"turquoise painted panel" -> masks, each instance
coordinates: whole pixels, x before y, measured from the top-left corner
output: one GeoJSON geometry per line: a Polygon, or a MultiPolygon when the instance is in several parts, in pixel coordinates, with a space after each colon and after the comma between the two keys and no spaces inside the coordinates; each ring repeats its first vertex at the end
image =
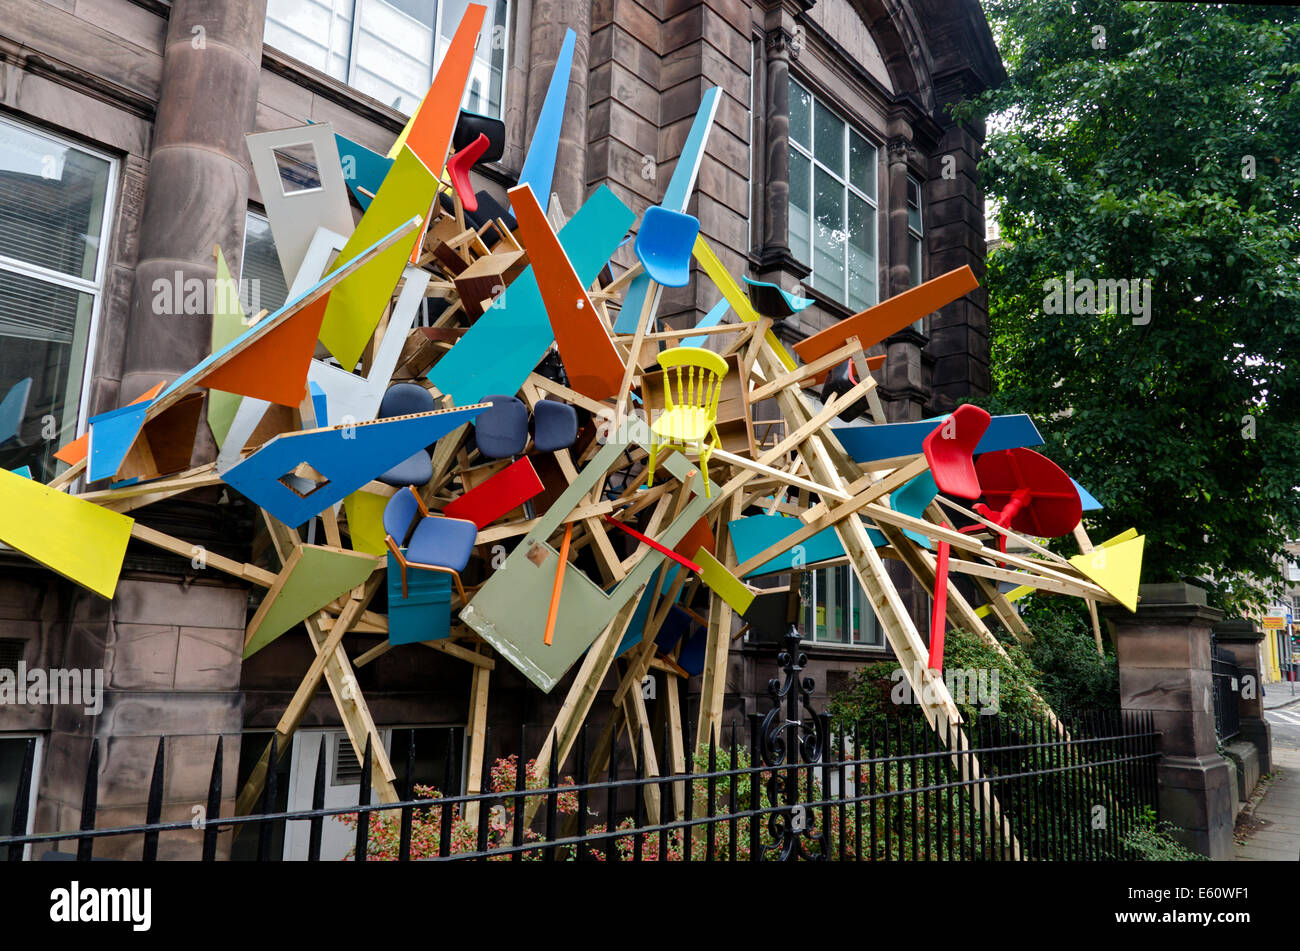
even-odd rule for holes
{"type": "MultiPolygon", "coordinates": [[[[735,548],[738,562],[743,562],[799,530],[804,525],[798,518],[781,515],[756,515],[728,522],[732,543],[735,548]]],[[[802,566],[812,566],[820,562],[845,557],[845,552],[833,526],[808,538],[799,546],[773,558],[746,574],[746,578],[792,570],[797,548],[803,547],[802,566]]],[[[887,544],[882,534],[868,527],[868,535],[873,546],[880,547],[887,544]]]]}
{"type": "MultiPolygon", "coordinates": [[[[489,394],[515,394],[554,341],[554,333],[531,265],[516,278],[454,346],[426,375],[442,393],[451,395],[457,405],[473,404],[489,394]]],[[[557,235],[583,285],[588,287],[597,277],[636,217],[608,187],[602,184],[557,235]]]]}
{"type": "Polygon", "coordinates": [[[345,137],[335,133],[336,144],[344,173],[345,181],[363,210],[368,208],[374,194],[378,193],[379,188],[393,163],[392,159],[371,150],[345,137]],[[370,193],[369,196],[363,193],[362,189],[370,193]]]}
{"type": "Polygon", "coordinates": [[[400,569],[394,554],[388,552],[387,584],[389,629],[389,642],[395,646],[450,637],[450,613],[452,582],[451,575],[408,567],[407,578],[407,596],[403,598],[400,569]]]}

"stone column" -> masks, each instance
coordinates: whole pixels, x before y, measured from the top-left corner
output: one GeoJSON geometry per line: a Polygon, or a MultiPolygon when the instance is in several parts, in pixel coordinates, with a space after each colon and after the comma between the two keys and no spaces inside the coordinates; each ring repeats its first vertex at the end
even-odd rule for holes
{"type": "Polygon", "coordinates": [[[1222,612],[1207,606],[1204,589],[1181,583],[1141,585],[1138,611],[1131,614],[1117,605],[1103,609],[1116,646],[1122,709],[1151,713],[1154,729],[1162,733],[1157,745],[1161,755],[1157,765],[1159,816],[1183,831],[1175,834],[1187,847],[1216,860],[1230,860],[1233,855],[1233,824],[1236,793],[1228,762],[1218,753],[1213,711],[1210,640],[1211,627],[1223,618],[1222,612]]]}
{"type": "MultiPolygon", "coordinates": [[[[586,159],[588,140],[588,84],[592,15],[592,3],[587,0],[534,0],[530,33],[528,38],[530,57],[525,132],[530,142],[567,29],[574,29],[576,37],[566,108],[560,137],[558,157],[551,190],[559,195],[561,206],[566,216],[571,216],[586,199],[588,190],[586,159]]],[[[550,195],[538,195],[542,206],[547,207],[550,195]]]]}
{"type": "Polygon", "coordinates": [[[163,74],[140,233],[140,250],[128,326],[120,399],[123,405],[164,378],[173,379],[211,352],[210,320],[203,315],[155,313],[156,280],[171,288],[177,276],[205,281],[215,277],[214,244],[220,244],[234,274],[239,271],[251,171],[243,136],[254,130],[266,0],[174,0],[164,49],[163,74]]]}
{"type": "MultiPolygon", "coordinates": [[[[887,225],[886,258],[887,266],[880,296],[884,300],[908,290],[914,284],[909,253],[907,191],[909,164],[914,148],[910,139],[902,135],[894,135],[886,142],[887,180],[884,208],[887,225]]],[[[887,360],[879,376],[887,416],[891,422],[915,421],[923,418],[922,408],[928,397],[921,362],[921,351],[926,338],[909,326],[884,340],[887,360]]]]}
{"type": "Polygon", "coordinates": [[[1252,744],[1258,752],[1260,774],[1271,772],[1271,727],[1263,715],[1262,700],[1262,680],[1258,659],[1259,647],[1264,635],[1257,622],[1249,619],[1228,619],[1214,625],[1212,632],[1218,646],[1230,654],[1241,672],[1240,691],[1238,695],[1239,729],[1238,739],[1252,744]]]}
{"type": "Polygon", "coordinates": [[[779,267],[791,259],[788,241],[789,199],[789,68],[792,35],[782,23],[767,33],[764,44],[766,110],[764,117],[765,145],[765,165],[763,246],[760,250],[760,260],[762,268],[779,267]]]}

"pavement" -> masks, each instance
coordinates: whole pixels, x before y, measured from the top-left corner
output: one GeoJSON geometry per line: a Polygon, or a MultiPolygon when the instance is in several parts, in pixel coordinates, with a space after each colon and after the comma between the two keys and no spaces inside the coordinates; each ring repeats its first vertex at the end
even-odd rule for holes
{"type": "Polygon", "coordinates": [[[1290,683],[1267,684],[1263,702],[1266,720],[1271,724],[1273,769],[1271,779],[1262,795],[1243,811],[1237,827],[1235,857],[1239,861],[1300,861],[1300,683],[1294,698],[1290,692],[1290,683]]]}

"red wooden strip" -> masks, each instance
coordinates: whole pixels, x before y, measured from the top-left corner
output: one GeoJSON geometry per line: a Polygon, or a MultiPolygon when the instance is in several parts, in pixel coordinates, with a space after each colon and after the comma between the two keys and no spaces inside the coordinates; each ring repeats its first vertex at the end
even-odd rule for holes
{"type": "Polygon", "coordinates": [[[443,513],[448,516],[472,521],[480,530],[498,518],[511,511],[541,492],[543,485],[529,458],[524,457],[491,477],[481,484],[445,506],[443,513]]]}
{"type": "Polygon", "coordinates": [[[635,538],[683,566],[694,572],[698,573],[702,570],[698,564],[682,556],[649,538],[649,537],[625,524],[614,519],[610,515],[606,515],[605,520],[618,527],[635,538]]]}

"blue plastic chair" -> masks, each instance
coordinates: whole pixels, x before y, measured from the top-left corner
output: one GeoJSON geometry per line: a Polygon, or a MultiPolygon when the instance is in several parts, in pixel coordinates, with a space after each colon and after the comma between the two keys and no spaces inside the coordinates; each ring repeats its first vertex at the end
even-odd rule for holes
{"type": "Polygon", "coordinates": [[[748,292],[752,306],[760,315],[776,320],[781,320],[798,313],[815,303],[812,299],[801,298],[789,293],[775,283],[755,281],[743,275],[744,280],[748,286],[748,292]]]}
{"type": "Polygon", "coordinates": [[[492,403],[491,408],[478,414],[474,421],[475,441],[478,449],[485,457],[493,459],[512,457],[522,452],[528,437],[528,412],[523,402],[510,395],[490,395],[483,398],[482,402],[492,403]]]}
{"type": "Polygon", "coordinates": [[[407,571],[412,568],[450,574],[463,603],[468,601],[459,574],[469,562],[478,530],[472,521],[431,515],[412,485],[395,493],[386,506],[383,515],[387,546],[398,562],[402,583],[402,597],[407,597],[407,571]],[[398,544],[398,539],[405,539],[409,536],[407,545],[398,544]]]}
{"type": "Polygon", "coordinates": [[[536,402],[533,413],[533,430],[534,448],[541,452],[555,452],[572,446],[576,440],[578,428],[577,413],[573,406],[562,402],[542,399],[536,402]]]}
{"type": "Polygon", "coordinates": [[[645,211],[634,245],[635,252],[650,278],[665,287],[680,287],[689,284],[692,252],[700,227],[698,219],[688,214],[677,212],[658,206],[651,206],[645,211]]]}
{"type": "MultiPolygon", "coordinates": [[[[926,470],[889,496],[890,507],[896,512],[923,520],[925,510],[939,492],[931,471],[926,470]]],[[[909,529],[903,529],[905,535],[924,547],[933,549],[933,544],[927,536],[909,529]]]]}

